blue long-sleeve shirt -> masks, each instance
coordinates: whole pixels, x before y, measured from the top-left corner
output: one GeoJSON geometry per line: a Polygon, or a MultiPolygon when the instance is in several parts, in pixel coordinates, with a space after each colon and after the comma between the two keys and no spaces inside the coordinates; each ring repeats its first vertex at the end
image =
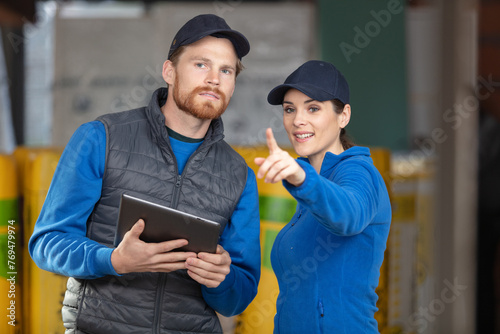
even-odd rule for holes
{"type": "MultiPolygon", "coordinates": [[[[106,135],[104,126],[99,120],[81,125],[71,138],[62,155],[55,172],[45,201],[28,245],[31,257],[40,268],[63,275],[78,278],[91,279],[109,275],[118,275],[111,264],[111,254],[114,250],[86,237],[86,226],[87,220],[100,196],[105,166],[106,135]]],[[[232,257],[231,271],[217,288],[208,288],[202,285],[202,292],[207,303],[221,314],[230,315],[241,313],[255,295],[260,276],[260,257],[258,195],[254,171],[248,168],[247,183],[238,203],[220,239],[220,244],[232,257]]],[[[189,157],[201,143],[188,143],[171,138],[171,144],[181,173],[189,157]]]]}
{"type": "Polygon", "coordinates": [[[297,161],[307,174],[302,186],[295,187],[285,181],[284,186],[298,202],[296,213],[276,237],[271,254],[272,266],[278,280],[280,291],[277,302],[277,313],[275,317],[275,333],[378,333],[377,324],[374,318],[377,298],[375,291],[377,287],[392,215],[389,197],[384,181],[372,162],[368,148],[355,146],[338,155],[326,153],[319,175],[305,158],[297,161]]]}

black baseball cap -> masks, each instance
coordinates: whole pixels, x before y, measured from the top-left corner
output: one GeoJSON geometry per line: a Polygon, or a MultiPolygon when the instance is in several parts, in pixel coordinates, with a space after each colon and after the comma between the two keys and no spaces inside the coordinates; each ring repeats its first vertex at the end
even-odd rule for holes
{"type": "Polygon", "coordinates": [[[239,32],[230,28],[224,19],[218,16],[211,14],[202,14],[191,19],[182,26],[173,39],[169,52],[168,57],[169,60],[174,51],[181,46],[193,43],[209,35],[220,38],[228,38],[232,43],[239,59],[240,59],[249,53],[250,47],[249,43],[245,36],[239,32]]]}
{"type": "Polygon", "coordinates": [[[330,100],[337,99],[345,104],[349,104],[349,87],[347,81],[339,70],[332,64],[328,62],[316,60],[312,60],[306,62],[288,76],[284,83],[271,90],[267,98],[268,102],[272,105],[279,105],[283,103],[284,96],[290,88],[294,88],[300,91],[309,97],[320,102],[330,100]]]}

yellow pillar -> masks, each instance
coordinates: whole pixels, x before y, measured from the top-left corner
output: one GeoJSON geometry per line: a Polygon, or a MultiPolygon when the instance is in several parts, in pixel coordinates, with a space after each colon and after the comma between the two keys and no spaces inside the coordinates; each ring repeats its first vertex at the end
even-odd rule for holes
{"type": "Polygon", "coordinates": [[[19,165],[22,170],[23,187],[23,217],[25,234],[24,239],[25,247],[23,251],[26,260],[23,267],[25,275],[23,281],[24,300],[23,307],[25,316],[23,327],[29,334],[43,334],[47,333],[58,334],[64,334],[65,330],[62,321],[61,314],[62,302],[66,287],[67,277],[42,270],[36,266],[29,255],[27,246],[47,193],[56,167],[62,151],[57,148],[28,148],[22,147],[17,149],[14,154],[19,161],[19,165]]]}
{"type": "MultiPolygon", "coordinates": [[[[266,334],[272,334],[274,326],[274,316],[276,312],[276,302],[279,291],[278,283],[271,266],[270,254],[275,238],[280,230],[288,223],[295,211],[297,203],[293,198],[280,183],[272,184],[266,183],[261,179],[257,179],[257,183],[259,194],[259,199],[261,222],[261,252],[262,256],[261,261],[261,277],[256,298],[239,317],[237,326],[236,333],[241,334],[249,334],[253,333],[266,334]]],[[[266,145],[261,147],[235,148],[245,159],[249,166],[257,173],[258,167],[254,162],[254,157],[266,157],[270,154],[266,145]]],[[[292,149],[287,149],[291,155],[295,155],[292,149]]]]}
{"type": "MultiPolygon", "coordinates": [[[[378,310],[375,314],[375,319],[377,320],[380,333],[388,333],[389,295],[389,253],[390,251],[388,242],[384,256],[384,260],[380,269],[379,286],[375,289],[378,296],[377,306],[378,310]]],[[[371,148],[371,156],[375,166],[384,179],[387,188],[389,192],[389,196],[392,197],[390,184],[391,180],[390,173],[391,155],[389,150],[381,148],[371,148]]]]}

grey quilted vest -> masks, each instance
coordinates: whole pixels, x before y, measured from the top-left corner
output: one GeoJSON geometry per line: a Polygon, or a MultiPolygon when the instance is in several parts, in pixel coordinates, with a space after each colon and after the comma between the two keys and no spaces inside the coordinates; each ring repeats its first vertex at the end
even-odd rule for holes
{"type": "MultiPolygon", "coordinates": [[[[203,143],[188,161],[182,175],[178,174],[176,161],[171,149],[163,115],[160,109],[167,97],[167,89],[161,88],[155,92],[148,107],[102,116],[98,118],[105,126],[107,142],[105,171],[101,196],[87,222],[87,237],[112,248],[121,193],[126,193],[216,221],[224,228],[228,222],[246,184],[247,164],[223,139],[223,127],[221,119],[213,120],[203,143]]],[[[110,334],[161,333],[222,333],[220,323],[213,309],[207,305],[202,296],[200,285],[189,277],[184,269],[169,273],[140,273],[128,274],[118,277],[110,276],[89,280],[69,278],[63,306],[63,320],[67,333],[110,334]]]]}

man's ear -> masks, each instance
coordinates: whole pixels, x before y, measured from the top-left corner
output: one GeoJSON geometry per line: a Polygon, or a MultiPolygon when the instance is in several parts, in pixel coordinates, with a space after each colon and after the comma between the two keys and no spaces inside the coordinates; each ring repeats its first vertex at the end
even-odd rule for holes
{"type": "Polygon", "coordinates": [[[350,120],[351,114],[351,108],[349,104],[346,104],[341,114],[340,115],[339,124],[341,128],[345,128],[348,124],[350,120]]]}
{"type": "Polygon", "coordinates": [[[162,74],[162,76],[166,83],[169,85],[173,84],[175,80],[175,69],[173,64],[170,60],[166,60],[163,65],[162,74]]]}

